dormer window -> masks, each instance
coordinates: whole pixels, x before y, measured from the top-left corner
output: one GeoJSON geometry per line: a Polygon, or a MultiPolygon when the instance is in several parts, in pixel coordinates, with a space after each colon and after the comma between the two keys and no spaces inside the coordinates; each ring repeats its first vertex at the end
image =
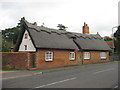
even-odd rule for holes
{"type": "Polygon", "coordinates": [[[26,40],[28,38],[28,34],[26,32],[25,37],[26,40]]]}

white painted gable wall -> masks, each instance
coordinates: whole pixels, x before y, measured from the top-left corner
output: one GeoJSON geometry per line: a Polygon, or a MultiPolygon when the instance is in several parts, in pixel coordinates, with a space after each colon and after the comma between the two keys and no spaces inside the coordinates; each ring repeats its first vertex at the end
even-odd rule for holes
{"type": "Polygon", "coordinates": [[[27,30],[26,30],[23,36],[22,41],[19,48],[19,51],[23,51],[21,52],[26,51],[36,51],[36,49],[33,44],[27,30]],[[25,34],[29,35],[28,36],[27,39],[25,39],[25,34]],[[27,50],[25,50],[25,45],[27,45],[27,50]]]}

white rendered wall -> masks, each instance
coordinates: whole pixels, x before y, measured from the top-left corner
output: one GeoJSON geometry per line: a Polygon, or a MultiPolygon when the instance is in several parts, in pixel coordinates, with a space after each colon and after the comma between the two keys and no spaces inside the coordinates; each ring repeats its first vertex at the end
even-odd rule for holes
{"type": "Polygon", "coordinates": [[[21,52],[26,51],[36,51],[36,49],[33,44],[27,30],[26,30],[23,36],[22,41],[19,48],[19,51],[23,51],[21,52]],[[25,34],[29,35],[28,36],[27,39],[25,39],[25,34]],[[27,50],[25,50],[25,45],[27,45],[27,50]]]}

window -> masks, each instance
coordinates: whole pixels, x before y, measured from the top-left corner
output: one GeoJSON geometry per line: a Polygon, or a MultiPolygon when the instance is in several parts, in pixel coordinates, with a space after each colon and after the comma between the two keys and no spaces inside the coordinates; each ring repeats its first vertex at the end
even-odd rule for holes
{"type": "Polygon", "coordinates": [[[26,32],[25,37],[26,40],[28,38],[28,34],[26,32]]]}
{"type": "Polygon", "coordinates": [[[70,60],[74,60],[75,58],[75,53],[74,52],[70,52],[70,60]]]}
{"type": "Polygon", "coordinates": [[[84,52],[84,59],[90,59],[90,52],[84,52]]]}
{"type": "Polygon", "coordinates": [[[23,45],[25,46],[25,50],[27,50],[27,45],[23,45]]]}
{"type": "Polygon", "coordinates": [[[45,55],[45,60],[48,61],[53,61],[53,52],[46,52],[45,55]]]}
{"type": "Polygon", "coordinates": [[[106,59],[106,52],[102,52],[100,53],[101,59],[106,59]]]}

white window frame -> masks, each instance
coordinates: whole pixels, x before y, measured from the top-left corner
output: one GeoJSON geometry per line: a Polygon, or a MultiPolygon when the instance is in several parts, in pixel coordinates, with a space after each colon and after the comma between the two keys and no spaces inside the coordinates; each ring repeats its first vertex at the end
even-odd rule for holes
{"type": "Polygon", "coordinates": [[[24,45],[25,49],[26,51],[28,47],[27,45],[24,45]]]}
{"type": "Polygon", "coordinates": [[[49,51],[45,52],[45,61],[53,61],[53,52],[49,51]]]}
{"type": "Polygon", "coordinates": [[[71,60],[75,60],[75,52],[70,52],[70,56],[69,59],[71,60]]]}
{"type": "Polygon", "coordinates": [[[90,52],[84,52],[84,59],[90,59],[90,52]]]}
{"type": "Polygon", "coordinates": [[[101,52],[100,55],[101,59],[106,59],[107,57],[106,56],[106,52],[101,52]]]}
{"type": "Polygon", "coordinates": [[[28,34],[26,32],[25,35],[24,39],[28,39],[28,34]]]}

